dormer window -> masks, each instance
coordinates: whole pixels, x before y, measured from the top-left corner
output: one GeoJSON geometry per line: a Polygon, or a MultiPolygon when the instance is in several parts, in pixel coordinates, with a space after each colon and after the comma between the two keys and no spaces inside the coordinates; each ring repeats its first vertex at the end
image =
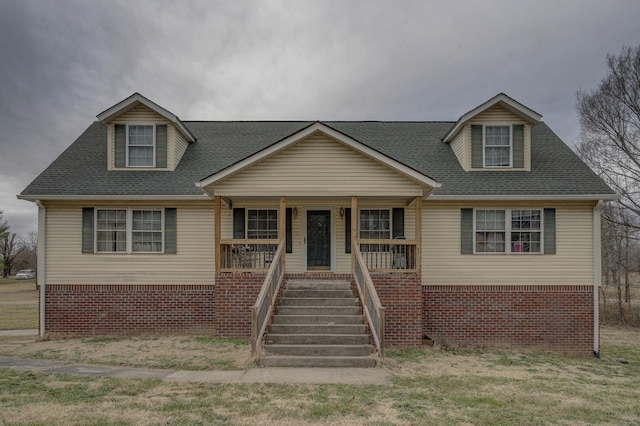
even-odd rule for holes
{"type": "Polygon", "coordinates": [[[496,126],[493,125],[484,127],[484,167],[511,167],[512,161],[512,150],[511,131],[510,126],[506,125],[502,126],[496,126]]]}
{"type": "Polygon", "coordinates": [[[127,128],[128,132],[127,141],[127,165],[130,167],[154,167],[155,159],[155,144],[154,125],[129,125],[127,128]]]}

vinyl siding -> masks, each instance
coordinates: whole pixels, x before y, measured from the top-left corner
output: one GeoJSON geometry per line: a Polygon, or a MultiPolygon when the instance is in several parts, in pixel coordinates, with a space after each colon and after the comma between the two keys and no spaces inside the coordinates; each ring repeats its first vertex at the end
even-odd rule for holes
{"type": "Polygon", "coordinates": [[[456,137],[450,144],[450,146],[464,170],[468,170],[469,166],[466,159],[470,158],[470,151],[468,155],[465,150],[465,137],[464,139],[465,131],[459,133],[456,137]]]}
{"type": "MultiPolygon", "coordinates": [[[[462,133],[464,134],[465,158],[471,158],[471,125],[478,124],[524,124],[524,170],[531,171],[531,125],[519,116],[499,105],[495,105],[479,114],[467,122],[462,133]]],[[[465,163],[465,170],[470,170],[470,164],[465,163]]],[[[497,169],[473,169],[476,170],[491,170],[495,171],[497,169]]],[[[523,170],[521,169],[512,169],[513,170],[523,170]]],[[[510,169],[501,169],[507,171],[510,169]]]]}
{"type": "MultiPolygon", "coordinates": [[[[214,280],[214,241],[213,237],[214,221],[212,204],[185,204],[171,203],[170,207],[177,207],[177,254],[81,254],[82,207],[94,206],[94,203],[70,204],[47,204],[46,267],[46,279],[49,284],[115,284],[119,283],[138,284],[212,284],[214,280]]],[[[133,206],[163,207],[157,204],[137,203],[133,206]]],[[[102,206],[129,207],[123,203],[114,204],[101,203],[102,206]]]]}
{"type": "Polygon", "coordinates": [[[565,204],[539,203],[488,203],[472,205],[459,203],[424,202],[423,211],[423,254],[422,259],[423,285],[432,285],[460,284],[469,285],[506,284],[540,284],[551,285],[574,284],[590,284],[593,279],[593,259],[592,204],[586,203],[565,204]],[[551,255],[527,254],[460,254],[460,211],[462,207],[532,208],[556,207],[556,240],[557,254],[551,255]]]}
{"type": "Polygon", "coordinates": [[[175,149],[173,150],[174,154],[173,169],[174,171],[188,147],[189,143],[180,132],[176,130],[174,126],[169,126],[173,129],[173,133],[175,136],[175,149]]]}
{"type": "Polygon", "coordinates": [[[256,195],[267,196],[285,195],[290,196],[384,196],[391,194],[410,197],[422,194],[423,186],[392,169],[350,148],[323,135],[314,135],[245,169],[212,186],[217,195],[235,197],[256,195]]]}

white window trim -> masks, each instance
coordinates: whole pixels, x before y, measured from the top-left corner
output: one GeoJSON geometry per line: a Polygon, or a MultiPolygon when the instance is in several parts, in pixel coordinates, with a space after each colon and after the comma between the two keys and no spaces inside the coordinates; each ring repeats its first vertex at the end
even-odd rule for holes
{"type": "Polygon", "coordinates": [[[361,210],[377,210],[381,211],[384,210],[388,211],[389,217],[389,238],[387,239],[392,239],[393,231],[393,208],[362,207],[358,209],[358,239],[362,239],[361,235],[362,229],[360,218],[361,220],[361,210]]]}
{"type": "Polygon", "coordinates": [[[94,223],[93,227],[94,239],[94,253],[99,254],[165,254],[165,209],[160,207],[130,207],[108,206],[102,207],[94,207],[94,223]],[[97,223],[99,210],[126,210],[126,251],[98,251],[98,230],[97,223]],[[133,251],[133,240],[132,236],[133,232],[132,226],[133,220],[133,210],[138,211],[161,211],[161,227],[162,243],[160,251],[133,251]]]}
{"type": "Polygon", "coordinates": [[[490,169],[502,169],[513,168],[513,131],[511,123],[490,123],[482,125],[482,146],[483,168],[490,169]],[[488,166],[486,163],[486,127],[509,127],[509,165],[505,166],[488,166]]]}
{"type": "Polygon", "coordinates": [[[156,151],[157,147],[156,130],[156,123],[127,123],[126,126],[126,134],[125,138],[126,142],[126,168],[156,168],[156,151]],[[129,158],[129,154],[131,145],[129,143],[129,130],[130,126],[151,126],[153,130],[153,164],[150,166],[136,166],[130,165],[129,158]]]}
{"type": "Polygon", "coordinates": [[[276,232],[277,231],[275,240],[278,240],[280,220],[279,215],[279,208],[275,207],[270,208],[266,207],[254,208],[246,207],[245,222],[245,239],[258,239],[256,238],[249,238],[249,211],[268,211],[275,210],[276,214],[277,226],[276,232]]]}
{"type": "Polygon", "coordinates": [[[540,207],[530,207],[525,206],[521,207],[512,207],[508,208],[504,207],[497,207],[475,208],[473,210],[473,253],[480,255],[540,255],[544,254],[544,208],[540,207]],[[540,252],[511,252],[511,234],[512,230],[511,226],[512,218],[511,214],[513,210],[536,210],[540,212],[540,230],[535,232],[540,232],[540,252]],[[476,211],[486,211],[488,210],[501,210],[505,211],[505,231],[497,230],[494,232],[505,232],[505,252],[486,252],[476,251],[476,211]]]}

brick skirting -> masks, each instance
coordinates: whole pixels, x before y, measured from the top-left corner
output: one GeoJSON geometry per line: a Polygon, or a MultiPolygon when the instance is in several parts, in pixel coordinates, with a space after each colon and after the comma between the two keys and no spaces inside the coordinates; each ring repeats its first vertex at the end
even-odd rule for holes
{"type": "Polygon", "coordinates": [[[593,286],[587,285],[536,286],[532,285],[459,286],[422,286],[423,298],[424,334],[434,340],[455,345],[474,346],[507,346],[543,349],[580,354],[592,354],[594,333],[593,326],[593,286]]]}
{"type": "Polygon", "coordinates": [[[88,284],[86,285],[46,285],[46,332],[67,335],[92,335],[158,333],[211,334],[214,327],[214,285],[100,285],[88,284]]]}
{"type": "Polygon", "coordinates": [[[411,347],[419,347],[422,343],[422,306],[421,277],[416,274],[394,273],[370,273],[381,303],[385,309],[385,346],[390,347],[396,346],[411,347]]]}

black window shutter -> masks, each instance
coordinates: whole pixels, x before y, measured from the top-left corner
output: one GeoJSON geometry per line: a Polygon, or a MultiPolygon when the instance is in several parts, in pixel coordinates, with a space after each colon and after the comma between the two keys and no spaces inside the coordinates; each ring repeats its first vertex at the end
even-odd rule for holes
{"type": "Polygon", "coordinates": [[[461,254],[473,254],[473,208],[462,208],[461,211],[461,254]]]}
{"type": "Polygon", "coordinates": [[[351,253],[351,208],[345,208],[345,253],[351,253]]]}
{"type": "Polygon", "coordinates": [[[472,125],[471,128],[472,155],[472,168],[483,168],[483,125],[472,125]]]}
{"type": "Polygon", "coordinates": [[[170,254],[177,254],[177,212],[176,208],[165,208],[164,212],[165,214],[165,230],[164,234],[165,242],[165,253],[170,254]]]}
{"type": "Polygon", "coordinates": [[[405,215],[404,217],[405,209],[403,208],[393,208],[392,219],[392,238],[405,237],[404,225],[404,221],[405,215]]]}
{"type": "Polygon", "coordinates": [[[87,207],[82,209],[82,253],[94,253],[94,207],[87,207]]]}
{"type": "Polygon", "coordinates": [[[126,167],[126,151],[127,147],[126,136],[126,125],[120,124],[116,124],[114,132],[115,134],[115,167],[126,167]]]}
{"type": "Polygon", "coordinates": [[[245,208],[233,208],[233,239],[245,239],[245,208]]]}
{"type": "Polygon", "coordinates": [[[292,208],[286,208],[286,224],[285,243],[286,253],[292,253],[292,208]]]}
{"type": "Polygon", "coordinates": [[[556,208],[544,208],[544,254],[556,254],[556,208]]]}
{"type": "Polygon", "coordinates": [[[512,125],[513,137],[513,168],[524,168],[524,125],[512,125]]]}
{"type": "Polygon", "coordinates": [[[167,125],[156,125],[156,168],[167,168],[167,125]]]}

